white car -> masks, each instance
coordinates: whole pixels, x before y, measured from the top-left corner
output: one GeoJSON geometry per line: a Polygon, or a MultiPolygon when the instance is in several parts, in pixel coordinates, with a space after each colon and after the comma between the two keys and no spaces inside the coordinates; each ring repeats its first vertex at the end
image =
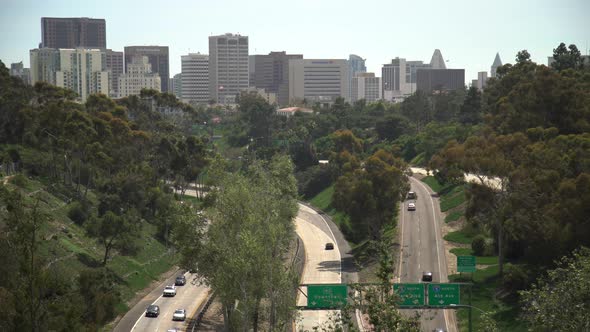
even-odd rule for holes
{"type": "Polygon", "coordinates": [[[163,296],[172,296],[172,297],[176,295],[176,287],[173,285],[169,285],[167,286],[166,286],[163,292],[163,296]]]}
{"type": "Polygon", "coordinates": [[[178,309],[174,312],[172,320],[175,321],[184,321],[186,318],[186,310],[184,309],[178,309]]]}
{"type": "Polygon", "coordinates": [[[414,211],[416,210],[416,206],[415,203],[408,203],[407,210],[410,211],[414,211]]]}

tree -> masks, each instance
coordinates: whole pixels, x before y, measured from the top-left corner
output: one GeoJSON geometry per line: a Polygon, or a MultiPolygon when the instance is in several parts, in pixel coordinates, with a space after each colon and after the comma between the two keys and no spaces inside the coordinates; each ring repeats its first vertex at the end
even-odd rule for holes
{"type": "Polygon", "coordinates": [[[561,71],[567,69],[581,69],[584,65],[582,57],[580,52],[575,44],[571,44],[566,48],[565,43],[561,42],[559,46],[553,50],[553,58],[554,62],[550,65],[556,70],[561,71]]]}
{"type": "Polygon", "coordinates": [[[590,272],[590,249],[583,247],[574,252],[571,257],[565,256],[558,262],[556,268],[547,272],[546,276],[541,277],[531,289],[520,292],[524,319],[536,330],[583,331],[590,327],[590,280],[587,276],[590,272]]]}
{"type": "Polygon", "coordinates": [[[468,91],[464,101],[460,108],[459,112],[458,117],[459,122],[465,125],[474,125],[480,123],[482,120],[482,111],[481,92],[475,87],[470,87],[468,91]]]}
{"type": "Polygon", "coordinates": [[[381,140],[390,140],[392,141],[407,132],[410,125],[409,121],[404,117],[400,115],[396,114],[388,114],[382,120],[378,120],[375,126],[375,130],[381,140]]]}
{"type": "Polygon", "coordinates": [[[138,217],[134,211],[128,211],[120,215],[117,214],[111,211],[107,211],[104,215],[93,217],[87,228],[90,235],[95,236],[104,247],[104,253],[102,265],[105,266],[112,250],[118,248],[122,248],[129,244],[129,241],[133,242],[133,237],[137,234],[138,228],[138,217]]]}
{"type": "Polygon", "coordinates": [[[531,57],[528,51],[526,50],[522,50],[518,52],[516,56],[516,62],[517,64],[531,62],[531,57]]]}

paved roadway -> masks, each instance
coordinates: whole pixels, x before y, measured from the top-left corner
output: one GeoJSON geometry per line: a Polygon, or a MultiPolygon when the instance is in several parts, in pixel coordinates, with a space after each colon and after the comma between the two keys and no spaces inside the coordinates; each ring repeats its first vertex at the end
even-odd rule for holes
{"type": "MultiPolygon", "coordinates": [[[[416,211],[407,211],[407,204],[411,201],[405,201],[400,210],[401,244],[402,248],[398,268],[398,275],[401,282],[420,282],[424,271],[433,272],[433,282],[448,282],[447,265],[441,230],[442,220],[438,199],[432,197],[433,193],[429,187],[415,178],[410,178],[412,191],[417,192],[416,211]]],[[[422,314],[422,331],[432,331],[436,328],[441,328],[449,332],[456,332],[456,325],[453,310],[419,310],[422,314]]]]}
{"type": "MultiPolygon", "coordinates": [[[[304,244],[306,259],[301,279],[301,284],[320,284],[324,283],[339,284],[342,280],[342,270],[340,250],[338,244],[332,231],[322,216],[312,209],[304,205],[300,204],[298,214],[296,218],[296,231],[304,244]],[[328,242],[334,243],[334,250],[325,250],[325,244],[328,242]]],[[[318,327],[329,322],[329,319],[338,317],[340,312],[337,310],[299,310],[299,317],[296,322],[296,331],[313,331],[313,327],[318,327]]],[[[299,292],[296,305],[305,306],[307,302],[306,297],[299,292]]],[[[307,289],[302,286],[302,292],[307,293],[307,289]]]]}
{"type": "Polygon", "coordinates": [[[184,273],[188,282],[183,286],[177,286],[177,295],[173,297],[162,297],[163,288],[168,284],[173,284],[174,280],[169,283],[164,283],[157,288],[158,293],[158,297],[149,304],[157,304],[160,308],[160,314],[157,318],[145,317],[145,312],[142,312],[131,329],[131,331],[166,331],[174,328],[184,331],[186,328],[186,322],[172,321],[172,315],[176,309],[186,309],[187,313],[187,320],[194,315],[200,304],[205,301],[208,293],[208,288],[203,285],[199,285],[198,279],[195,279],[195,274],[184,273]]]}

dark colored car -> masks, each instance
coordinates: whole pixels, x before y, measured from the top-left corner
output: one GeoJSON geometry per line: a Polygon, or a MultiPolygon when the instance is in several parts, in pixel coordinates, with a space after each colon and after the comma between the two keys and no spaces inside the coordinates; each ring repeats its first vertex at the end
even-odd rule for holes
{"type": "Polygon", "coordinates": [[[415,192],[411,191],[409,193],[408,191],[407,198],[408,199],[415,199],[413,200],[417,199],[417,194],[415,192]]]}
{"type": "Polygon", "coordinates": [[[423,282],[432,282],[433,278],[433,276],[432,272],[423,272],[422,279],[423,282]]]}
{"type": "Polygon", "coordinates": [[[175,281],[175,285],[178,286],[184,286],[186,283],[186,277],[183,275],[179,276],[177,276],[175,281]]]}
{"type": "Polygon", "coordinates": [[[326,243],[325,248],[325,250],[333,250],[334,248],[334,244],[332,243],[326,243]]]}
{"type": "Polygon", "coordinates": [[[155,305],[149,305],[146,310],[146,317],[158,317],[160,312],[160,310],[159,306],[155,305]]]}

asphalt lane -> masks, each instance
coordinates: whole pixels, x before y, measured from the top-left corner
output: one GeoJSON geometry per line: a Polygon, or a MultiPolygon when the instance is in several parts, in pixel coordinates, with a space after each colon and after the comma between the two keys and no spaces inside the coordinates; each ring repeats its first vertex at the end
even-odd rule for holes
{"type": "MultiPolygon", "coordinates": [[[[433,192],[424,184],[415,178],[411,178],[411,190],[417,193],[417,200],[405,200],[400,209],[400,223],[402,230],[401,247],[401,258],[398,269],[398,273],[400,282],[409,283],[421,282],[422,272],[433,272],[433,282],[448,282],[447,265],[440,224],[442,220],[438,199],[433,196],[433,192]],[[407,211],[408,202],[415,202],[417,211],[407,211]]],[[[452,332],[456,331],[453,310],[418,310],[422,315],[421,325],[423,331],[431,331],[437,328],[442,328],[446,331],[452,332]]]]}
{"type": "MultiPolygon", "coordinates": [[[[341,259],[340,252],[338,244],[332,231],[322,216],[312,209],[304,205],[300,204],[298,214],[295,221],[296,225],[296,231],[304,244],[306,259],[301,280],[301,284],[338,284],[342,282],[341,259]],[[325,244],[329,242],[334,244],[334,250],[325,250],[325,244]]],[[[337,310],[300,310],[298,318],[296,322],[296,331],[313,331],[315,327],[320,327],[330,323],[330,319],[336,319],[341,313],[337,310]]],[[[305,306],[307,302],[306,297],[299,292],[296,305],[305,306]]],[[[302,287],[303,293],[307,294],[307,287],[302,287]]]]}
{"type": "MultiPolygon", "coordinates": [[[[177,309],[186,309],[187,315],[187,321],[195,312],[203,301],[205,301],[209,290],[206,286],[200,285],[198,277],[195,274],[185,273],[187,283],[183,286],[176,286],[177,294],[173,297],[163,297],[161,295],[166,284],[159,286],[160,296],[151,303],[160,306],[160,315],[157,317],[145,317],[145,312],[142,312],[141,316],[137,317],[137,321],[130,331],[166,331],[170,329],[176,329],[184,331],[186,328],[186,322],[176,321],[172,321],[173,312],[177,309]]],[[[173,284],[174,280],[169,284],[173,284]]]]}

